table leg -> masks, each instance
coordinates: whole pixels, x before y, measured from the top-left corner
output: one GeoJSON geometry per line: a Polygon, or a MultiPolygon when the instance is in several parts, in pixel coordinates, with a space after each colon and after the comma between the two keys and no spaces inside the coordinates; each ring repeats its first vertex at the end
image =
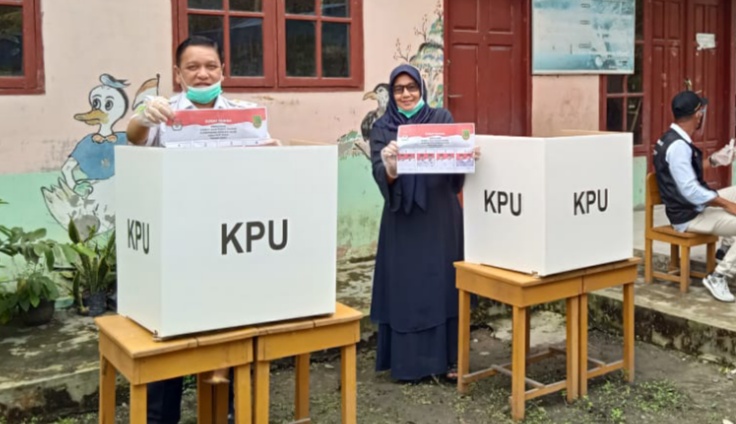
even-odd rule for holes
{"type": "Polygon", "coordinates": [[[578,297],[571,297],[566,300],[566,367],[567,375],[566,379],[567,383],[567,401],[571,402],[577,398],[579,394],[579,354],[580,318],[579,301],[578,297]]]}
{"type": "Polygon", "coordinates": [[[197,376],[197,408],[198,424],[213,424],[213,397],[212,395],[213,389],[211,384],[205,383],[205,378],[207,378],[207,373],[202,373],[197,376]]]}
{"type": "Polygon", "coordinates": [[[513,319],[512,324],[513,328],[512,335],[512,389],[511,400],[512,418],[515,420],[523,420],[525,413],[525,381],[526,359],[526,335],[527,317],[528,311],[526,307],[521,307],[513,306],[513,319]]]}
{"type": "Polygon", "coordinates": [[[295,361],[296,386],[295,399],[296,403],[295,408],[295,420],[298,421],[309,417],[310,403],[310,353],[296,356],[295,361]]]}
{"type": "Polygon", "coordinates": [[[234,373],[234,412],[235,424],[251,424],[252,420],[251,397],[251,364],[245,364],[235,368],[234,373]]]}
{"type": "Polygon", "coordinates": [[[115,420],[116,398],[116,387],[115,385],[116,371],[114,367],[104,356],[100,355],[100,377],[99,400],[99,424],[114,424],[115,420]]]}
{"type": "Polygon", "coordinates": [[[342,408],[342,424],[355,424],[357,421],[357,383],[356,344],[341,347],[341,386],[342,408]]]}
{"type": "Polygon", "coordinates": [[[256,362],[255,369],[255,382],[254,405],[254,424],[269,424],[269,409],[270,403],[269,399],[270,381],[270,362],[266,361],[256,362]]]}
{"type": "Polygon", "coordinates": [[[229,402],[228,396],[229,392],[229,384],[212,384],[213,395],[214,411],[213,415],[215,424],[225,424],[228,422],[229,402]]]}
{"type": "Polygon", "coordinates": [[[580,319],[579,334],[579,368],[579,396],[587,396],[588,370],[588,295],[584,293],[579,296],[580,319]]]}
{"type": "Polygon", "coordinates": [[[623,290],[623,323],[624,353],[624,367],[625,377],[629,383],[634,381],[635,363],[635,329],[634,325],[635,321],[634,284],[632,282],[624,285],[623,290]]]}
{"type": "Polygon", "coordinates": [[[468,388],[467,382],[465,384],[464,378],[469,372],[470,329],[470,293],[463,290],[459,290],[459,294],[458,345],[458,352],[457,389],[459,393],[466,393],[468,388]]]}
{"type": "Polygon", "coordinates": [[[147,386],[143,383],[138,385],[130,385],[130,423],[133,424],[147,423],[147,386]]]}
{"type": "Polygon", "coordinates": [[[530,353],[530,334],[531,318],[532,312],[531,314],[531,309],[528,309],[526,314],[525,335],[525,350],[527,357],[530,353]]]}

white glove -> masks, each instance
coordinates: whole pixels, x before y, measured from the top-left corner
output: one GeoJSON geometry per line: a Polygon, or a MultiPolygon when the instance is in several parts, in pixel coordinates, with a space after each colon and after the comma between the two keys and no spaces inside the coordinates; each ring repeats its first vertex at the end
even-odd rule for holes
{"type": "Polygon", "coordinates": [[[169,100],[163,97],[158,96],[156,97],[148,96],[142,105],[137,108],[136,115],[141,124],[147,127],[154,127],[162,123],[166,122],[169,118],[173,118],[174,114],[169,104],[169,100]]]}
{"type": "Polygon", "coordinates": [[[381,150],[381,158],[388,176],[394,179],[398,177],[397,168],[397,162],[398,146],[395,141],[391,141],[388,145],[381,150]]]}
{"type": "Polygon", "coordinates": [[[731,164],[734,160],[734,156],[736,152],[734,150],[734,144],[736,140],[731,139],[729,144],[725,146],[710,156],[709,160],[712,166],[726,166],[731,164]]]}

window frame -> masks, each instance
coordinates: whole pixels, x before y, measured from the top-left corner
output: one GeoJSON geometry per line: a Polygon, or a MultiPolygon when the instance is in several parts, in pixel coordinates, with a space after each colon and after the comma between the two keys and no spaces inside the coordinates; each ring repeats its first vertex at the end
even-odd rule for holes
{"type": "Polygon", "coordinates": [[[23,76],[0,76],[0,95],[41,94],[45,93],[45,85],[43,55],[43,46],[41,32],[41,23],[40,0],[0,0],[0,6],[6,6],[21,7],[23,11],[22,20],[23,48],[23,76]]]}
{"type": "Polygon", "coordinates": [[[608,93],[608,81],[609,75],[601,75],[599,79],[599,129],[607,132],[607,99],[612,98],[622,98],[623,105],[622,112],[625,126],[628,118],[627,111],[628,98],[641,98],[642,102],[640,111],[641,129],[641,144],[633,144],[633,156],[650,156],[651,144],[650,112],[649,103],[651,98],[650,75],[650,67],[652,44],[650,27],[651,2],[643,0],[636,0],[637,4],[642,1],[642,31],[641,38],[635,38],[634,45],[642,48],[642,91],[637,93],[628,93],[628,82],[629,74],[624,75],[622,93],[608,93]]]}
{"type": "Polygon", "coordinates": [[[307,16],[299,15],[286,15],[285,10],[285,0],[264,0],[262,12],[249,12],[229,11],[229,0],[223,0],[223,10],[188,9],[188,0],[172,0],[173,26],[172,64],[176,62],[175,51],[179,43],[188,37],[188,18],[191,11],[203,15],[223,16],[223,41],[223,53],[225,61],[225,77],[223,83],[223,89],[230,92],[262,91],[269,92],[310,92],[333,91],[362,91],[364,87],[363,4],[363,0],[349,0],[351,18],[321,17],[321,0],[316,0],[316,14],[307,16]],[[318,75],[322,70],[321,55],[321,22],[345,22],[349,19],[350,28],[349,37],[350,59],[349,63],[351,74],[350,78],[312,77],[286,77],[286,67],[285,30],[287,18],[298,20],[312,20],[317,22],[316,53],[318,75]],[[230,60],[229,41],[229,16],[244,17],[259,17],[263,19],[263,44],[264,60],[262,77],[234,77],[229,74],[230,60]]]}

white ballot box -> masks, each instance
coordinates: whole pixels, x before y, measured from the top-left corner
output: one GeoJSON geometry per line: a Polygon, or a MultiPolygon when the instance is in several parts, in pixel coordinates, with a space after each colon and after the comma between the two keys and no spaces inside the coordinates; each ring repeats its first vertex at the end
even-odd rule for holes
{"type": "Polygon", "coordinates": [[[476,142],[481,148],[482,155],[477,164],[475,174],[467,175],[463,193],[465,261],[543,276],[629,258],[633,255],[632,138],[630,133],[581,133],[577,135],[564,135],[556,137],[509,137],[476,135],[476,142]]]}
{"type": "Polygon", "coordinates": [[[116,147],[115,181],[118,283],[118,312],[134,320],[161,338],[198,332],[334,313],[336,296],[337,182],[337,145],[309,146],[259,147],[232,149],[170,149],[127,146],[116,147]]]}

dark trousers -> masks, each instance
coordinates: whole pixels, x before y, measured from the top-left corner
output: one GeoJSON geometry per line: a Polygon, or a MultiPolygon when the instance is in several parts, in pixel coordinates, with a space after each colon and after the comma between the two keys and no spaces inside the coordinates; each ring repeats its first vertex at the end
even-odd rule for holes
{"type": "MultiPolygon", "coordinates": [[[[151,383],[147,385],[147,414],[148,424],[178,424],[180,420],[183,385],[183,377],[151,383]]],[[[230,369],[229,400],[228,405],[229,414],[233,414],[233,398],[234,394],[233,385],[234,371],[230,369]]]]}

